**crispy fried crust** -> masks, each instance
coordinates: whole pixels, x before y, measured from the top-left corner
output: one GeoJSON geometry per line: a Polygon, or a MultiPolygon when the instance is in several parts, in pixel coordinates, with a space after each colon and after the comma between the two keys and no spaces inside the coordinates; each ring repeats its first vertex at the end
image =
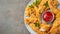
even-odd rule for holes
{"type": "MultiPolygon", "coordinates": [[[[29,18],[25,18],[25,23],[29,25],[33,30],[37,32],[37,34],[60,34],[60,9],[57,8],[58,3],[59,5],[58,0],[53,0],[55,1],[51,0],[41,0],[40,4],[32,6],[34,7],[32,8],[28,6],[27,6],[25,10],[26,16],[29,18]],[[55,14],[55,19],[52,24],[50,24],[42,23],[41,18],[42,20],[42,13],[46,11],[47,9],[48,11],[48,9],[52,11],[53,14],[55,14]],[[40,25],[37,27],[34,25],[38,25],[34,23],[38,23],[40,25]],[[46,2],[48,2],[48,7],[45,6],[46,2]],[[45,29],[45,31],[41,31],[41,28],[45,29]]],[[[37,0],[35,0],[35,1],[36,1],[37,0]]]]}

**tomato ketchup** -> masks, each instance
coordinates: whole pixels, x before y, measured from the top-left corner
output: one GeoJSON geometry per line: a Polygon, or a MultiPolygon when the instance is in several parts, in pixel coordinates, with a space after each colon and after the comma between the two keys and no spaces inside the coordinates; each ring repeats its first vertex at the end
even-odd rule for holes
{"type": "Polygon", "coordinates": [[[43,20],[48,23],[49,22],[53,21],[54,17],[54,15],[51,11],[48,11],[44,12],[43,16],[43,20]]]}

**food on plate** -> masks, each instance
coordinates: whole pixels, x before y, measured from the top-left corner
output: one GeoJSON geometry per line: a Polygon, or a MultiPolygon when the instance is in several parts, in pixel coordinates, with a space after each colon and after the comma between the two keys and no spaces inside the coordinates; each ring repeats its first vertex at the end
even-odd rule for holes
{"type": "Polygon", "coordinates": [[[27,6],[25,10],[25,16],[27,17],[24,18],[25,24],[28,24],[32,29],[34,31],[38,34],[60,34],[60,9],[57,8],[58,3],[59,4],[58,0],[34,0],[34,2],[32,4],[28,5],[27,6]]]}
{"type": "Polygon", "coordinates": [[[31,23],[30,26],[33,30],[37,32],[39,29],[39,23],[31,23]]]}
{"type": "Polygon", "coordinates": [[[52,25],[47,24],[43,23],[45,24],[41,24],[40,27],[40,31],[48,32],[50,30],[51,26],[52,25]],[[42,30],[43,29],[45,30],[42,30]]]}
{"type": "Polygon", "coordinates": [[[55,34],[58,32],[60,32],[60,31],[57,30],[60,30],[59,26],[60,27],[60,18],[56,18],[56,20],[54,21],[54,23],[53,23],[52,28],[50,29],[50,32],[56,32],[55,34]],[[56,32],[57,31],[57,32],[56,32]]]}
{"type": "Polygon", "coordinates": [[[52,1],[53,0],[49,0],[48,2],[49,6],[52,11],[52,12],[56,14],[60,12],[59,8],[58,10],[57,7],[53,6],[52,1]]]}
{"type": "Polygon", "coordinates": [[[60,18],[60,11],[56,16],[56,18],[60,18]]]}
{"type": "Polygon", "coordinates": [[[37,34],[49,34],[46,32],[38,31],[37,34]]]}

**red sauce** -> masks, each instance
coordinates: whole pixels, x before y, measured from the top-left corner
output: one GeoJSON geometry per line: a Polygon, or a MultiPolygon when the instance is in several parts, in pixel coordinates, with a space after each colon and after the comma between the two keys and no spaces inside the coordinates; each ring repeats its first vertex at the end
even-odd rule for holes
{"type": "Polygon", "coordinates": [[[44,21],[49,22],[53,19],[53,15],[52,12],[48,11],[43,14],[43,19],[44,21]]]}

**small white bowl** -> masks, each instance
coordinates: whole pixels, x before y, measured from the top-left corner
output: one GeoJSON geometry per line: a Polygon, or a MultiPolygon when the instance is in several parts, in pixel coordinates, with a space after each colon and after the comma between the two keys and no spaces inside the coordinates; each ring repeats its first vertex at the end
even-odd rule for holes
{"type": "Polygon", "coordinates": [[[43,15],[47,12],[51,12],[53,16],[53,19],[47,24],[51,24],[54,20],[55,16],[54,18],[54,15],[51,10],[48,10],[42,13],[42,23],[43,23],[47,22],[43,19],[43,15]]]}

